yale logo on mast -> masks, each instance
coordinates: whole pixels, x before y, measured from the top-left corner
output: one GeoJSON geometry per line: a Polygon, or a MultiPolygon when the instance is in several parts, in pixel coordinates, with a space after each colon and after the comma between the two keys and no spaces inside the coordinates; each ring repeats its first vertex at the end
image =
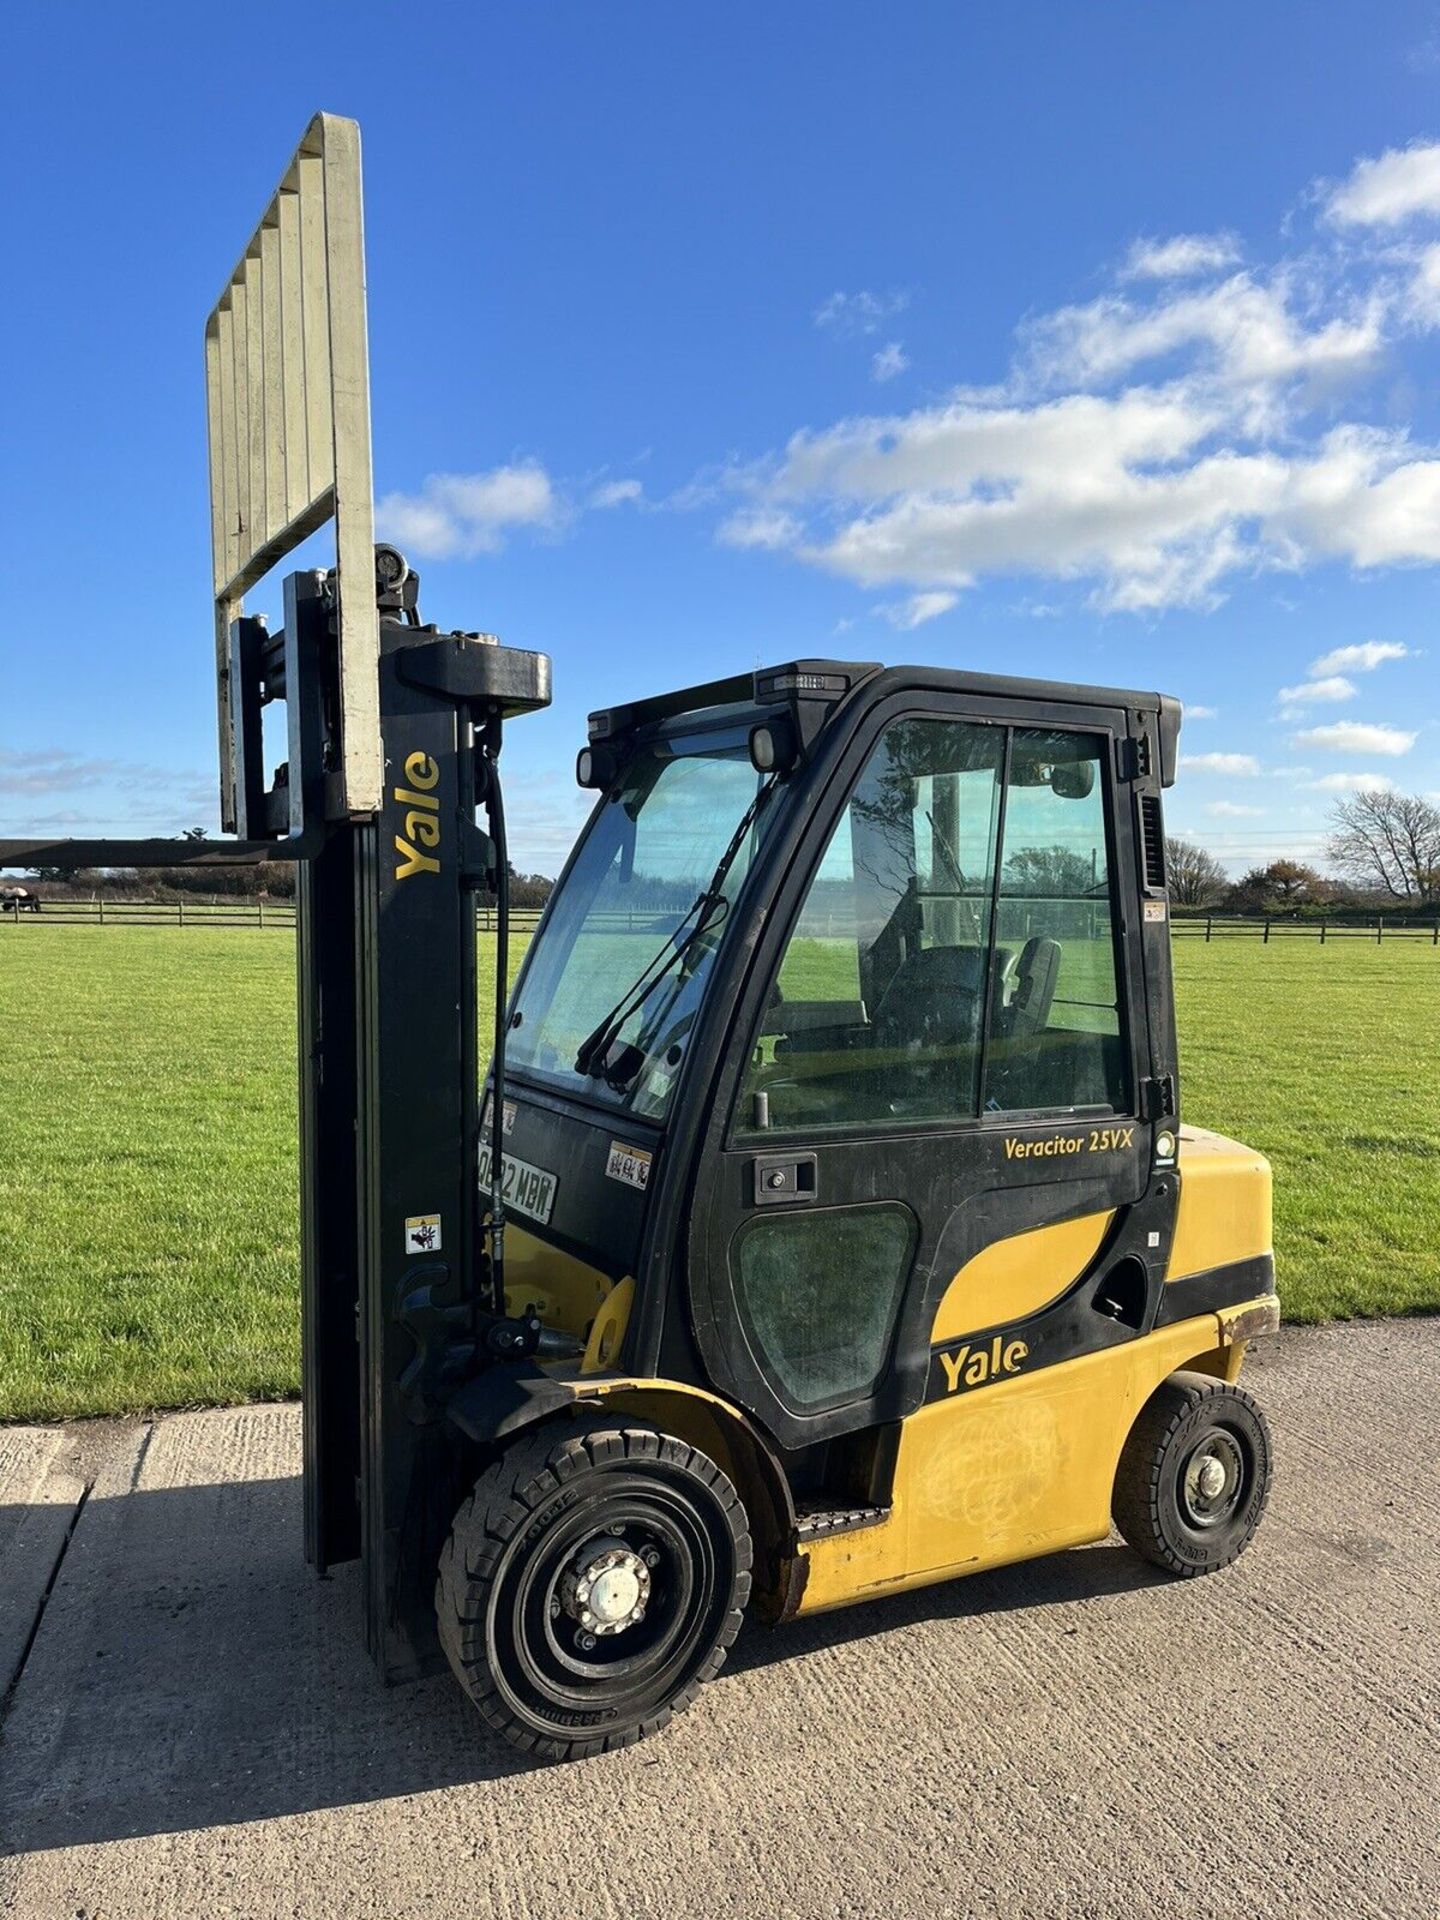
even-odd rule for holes
{"type": "Polygon", "coordinates": [[[1030,1354],[1026,1341],[995,1335],[989,1343],[976,1347],[966,1343],[953,1352],[941,1350],[938,1356],[945,1375],[947,1393],[985,1384],[998,1378],[1019,1373],[1030,1354]]]}
{"type": "Polygon", "coordinates": [[[440,873],[440,861],[436,853],[423,850],[439,848],[441,840],[440,801],[434,790],[439,784],[440,768],[436,761],[423,751],[411,752],[404,762],[404,774],[409,786],[396,786],[393,791],[394,802],[405,809],[403,834],[395,835],[394,846],[400,858],[395,871],[396,880],[401,881],[417,873],[440,873]]]}

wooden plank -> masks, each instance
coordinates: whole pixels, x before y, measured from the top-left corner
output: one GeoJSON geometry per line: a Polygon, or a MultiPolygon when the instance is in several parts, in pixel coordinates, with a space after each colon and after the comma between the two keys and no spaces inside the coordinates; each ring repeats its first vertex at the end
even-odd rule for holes
{"type": "Polygon", "coordinates": [[[319,155],[301,153],[297,158],[301,271],[301,296],[303,343],[303,383],[308,467],[307,488],[312,502],[334,484],[333,437],[325,233],[324,161],[319,155]]]}
{"type": "Polygon", "coordinates": [[[280,273],[282,381],[284,416],[284,459],[285,475],[283,521],[292,521],[312,502],[309,488],[299,191],[282,189],[278,199],[280,250],[280,273]]]}
{"type": "Polygon", "coordinates": [[[282,346],[280,237],[277,216],[275,223],[262,225],[260,236],[260,284],[262,323],[263,414],[262,427],[264,454],[264,493],[263,538],[267,543],[284,527],[287,517],[285,498],[285,371],[282,346]]]}
{"type": "Polygon", "coordinates": [[[370,419],[359,129],[355,122],[323,114],[326,227],[337,556],[342,586],[339,640],[343,804],[351,815],[377,812],[381,803],[382,776],[378,681],[378,615],[374,592],[374,546],[370,419]]]}

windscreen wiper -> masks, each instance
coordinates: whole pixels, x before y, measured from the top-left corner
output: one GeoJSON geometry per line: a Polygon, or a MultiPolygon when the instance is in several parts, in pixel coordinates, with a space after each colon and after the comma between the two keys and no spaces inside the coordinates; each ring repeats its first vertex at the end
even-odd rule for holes
{"type": "MultiPolygon", "coordinates": [[[[740,848],[775,787],[778,776],[774,776],[755,793],[705,888],[697,897],[674,932],[628,990],[582,1042],[575,1059],[575,1071],[588,1077],[605,1074],[610,1048],[621,1029],[667,975],[680,965],[706,932],[723,919],[730,909],[722,888],[740,848]]],[[[637,1073],[642,1056],[634,1062],[637,1073]]],[[[635,1077],[634,1071],[626,1076],[627,1082],[635,1077]]]]}

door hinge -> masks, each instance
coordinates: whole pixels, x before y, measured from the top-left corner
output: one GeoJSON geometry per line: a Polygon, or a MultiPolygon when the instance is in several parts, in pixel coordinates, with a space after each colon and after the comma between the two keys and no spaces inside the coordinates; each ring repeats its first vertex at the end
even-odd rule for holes
{"type": "Polygon", "coordinates": [[[1149,778],[1152,768],[1151,745],[1146,735],[1128,737],[1118,742],[1118,763],[1120,780],[1127,781],[1149,778]]]}
{"type": "Polygon", "coordinates": [[[1156,1078],[1145,1079],[1141,1087],[1141,1116],[1147,1122],[1174,1116],[1176,1110],[1174,1075],[1167,1074],[1156,1078]]]}

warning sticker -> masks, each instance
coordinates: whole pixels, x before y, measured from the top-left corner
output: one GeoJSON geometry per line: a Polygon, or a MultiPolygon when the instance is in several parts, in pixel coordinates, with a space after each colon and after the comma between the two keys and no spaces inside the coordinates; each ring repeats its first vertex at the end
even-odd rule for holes
{"type": "Polygon", "coordinates": [[[621,1141],[611,1141],[606,1168],[607,1177],[623,1182],[643,1192],[647,1189],[653,1156],[650,1150],[633,1146],[621,1141]]]}
{"type": "Polygon", "coordinates": [[[1167,918],[1167,904],[1164,900],[1144,901],[1143,910],[1143,917],[1145,922],[1164,922],[1167,918]]]}
{"type": "Polygon", "coordinates": [[[405,1218],[405,1253],[434,1253],[440,1251],[442,1244],[441,1217],[439,1213],[405,1218]]]}

